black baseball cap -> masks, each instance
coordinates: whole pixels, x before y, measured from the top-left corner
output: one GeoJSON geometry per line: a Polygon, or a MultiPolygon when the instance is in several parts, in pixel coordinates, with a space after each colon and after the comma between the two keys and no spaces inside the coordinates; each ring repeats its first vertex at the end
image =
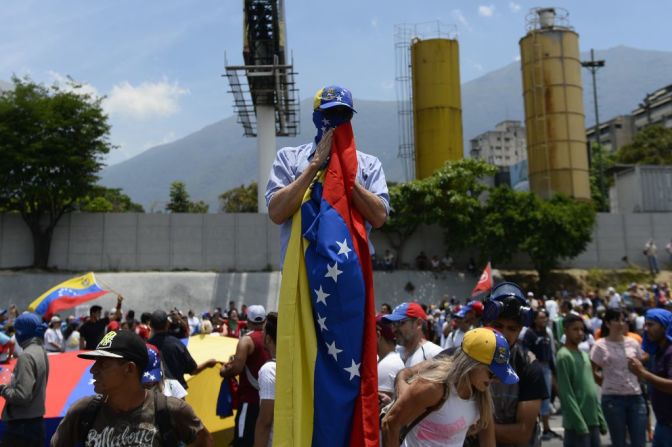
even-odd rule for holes
{"type": "Polygon", "coordinates": [[[150,321],[150,327],[157,329],[164,329],[168,320],[168,316],[166,312],[162,310],[157,310],[152,313],[150,321]]]}
{"type": "Polygon", "coordinates": [[[146,345],[142,338],[132,331],[124,330],[118,331],[111,331],[106,334],[97,346],[95,350],[79,354],[79,358],[94,360],[102,358],[111,358],[128,360],[136,364],[136,365],[141,372],[146,368],[149,360],[146,345]]]}

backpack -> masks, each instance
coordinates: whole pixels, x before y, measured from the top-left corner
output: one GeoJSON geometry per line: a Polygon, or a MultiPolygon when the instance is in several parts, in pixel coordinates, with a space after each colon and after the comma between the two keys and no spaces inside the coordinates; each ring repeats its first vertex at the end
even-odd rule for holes
{"type": "MultiPolygon", "coordinates": [[[[154,396],[154,406],[155,412],[154,416],[155,424],[158,429],[161,442],[163,447],[178,447],[178,439],[172,427],[167,401],[167,397],[157,392],[152,392],[154,396]]],[[[78,442],[77,446],[84,446],[88,432],[93,426],[103,403],[104,396],[100,395],[96,395],[89,403],[80,417],[79,425],[78,442]]]]}

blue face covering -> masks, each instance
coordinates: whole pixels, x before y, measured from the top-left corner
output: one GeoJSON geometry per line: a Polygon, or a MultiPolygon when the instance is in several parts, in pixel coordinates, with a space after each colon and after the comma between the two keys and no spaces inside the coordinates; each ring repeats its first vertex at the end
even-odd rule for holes
{"type": "MultiPolygon", "coordinates": [[[[656,309],[649,309],[645,314],[645,320],[653,321],[658,323],[666,329],[666,333],[665,336],[670,343],[672,343],[672,312],[662,309],[656,309]]],[[[642,346],[643,350],[651,355],[655,354],[659,346],[658,343],[653,342],[648,339],[648,335],[646,331],[644,331],[642,346]]]]}
{"type": "Polygon", "coordinates": [[[329,129],[334,128],[342,124],[351,121],[342,117],[335,119],[333,118],[330,120],[325,117],[324,111],[318,108],[313,113],[313,122],[317,130],[317,133],[315,139],[315,144],[318,144],[322,137],[323,133],[329,129]]]}
{"type": "Polygon", "coordinates": [[[16,339],[20,346],[26,341],[34,337],[43,338],[45,332],[47,328],[47,325],[43,323],[40,317],[34,313],[25,313],[16,318],[14,325],[16,332],[16,339]]]}

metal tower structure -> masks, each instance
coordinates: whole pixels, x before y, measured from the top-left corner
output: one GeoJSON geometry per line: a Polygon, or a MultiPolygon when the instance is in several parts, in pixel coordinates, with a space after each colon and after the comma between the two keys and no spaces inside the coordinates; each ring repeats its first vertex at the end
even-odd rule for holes
{"type": "Polygon", "coordinates": [[[270,170],[276,154],[275,136],[296,136],[300,130],[300,111],[299,96],[294,79],[293,61],[289,61],[287,56],[284,0],[243,0],[244,22],[243,53],[244,65],[229,65],[226,60],[225,75],[229,81],[230,91],[234,97],[234,109],[238,117],[237,121],[243,126],[244,136],[257,138],[258,170],[257,174],[258,194],[258,212],[267,213],[264,192],[270,170]]]}

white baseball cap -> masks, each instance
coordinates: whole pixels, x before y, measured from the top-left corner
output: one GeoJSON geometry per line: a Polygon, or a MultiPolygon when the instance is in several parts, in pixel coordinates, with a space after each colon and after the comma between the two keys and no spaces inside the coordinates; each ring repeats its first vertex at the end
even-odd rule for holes
{"type": "Polygon", "coordinates": [[[254,323],[261,323],[265,321],[266,317],[266,312],[263,306],[259,305],[250,305],[247,309],[247,321],[254,323]]]}

